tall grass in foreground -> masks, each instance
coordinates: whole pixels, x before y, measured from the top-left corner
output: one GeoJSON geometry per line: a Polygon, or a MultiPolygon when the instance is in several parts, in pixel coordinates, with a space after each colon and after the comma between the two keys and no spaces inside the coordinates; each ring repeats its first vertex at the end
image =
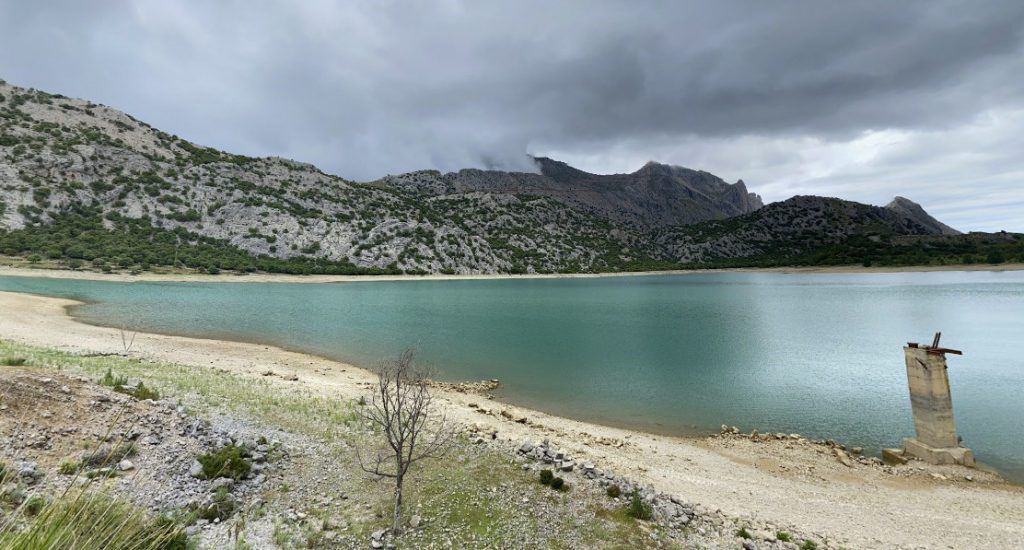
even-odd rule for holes
{"type": "Polygon", "coordinates": [[[55,501],[45,505],[33,516],[24,503],[3,519],[0,529],[0,548],[14,550],[68,549],[83,550],[183,550],[187,548],[187,539],[183,530],[168,518],[152,518],[144,511],[101,493],[84,489],[60,497],[55,501]]]}

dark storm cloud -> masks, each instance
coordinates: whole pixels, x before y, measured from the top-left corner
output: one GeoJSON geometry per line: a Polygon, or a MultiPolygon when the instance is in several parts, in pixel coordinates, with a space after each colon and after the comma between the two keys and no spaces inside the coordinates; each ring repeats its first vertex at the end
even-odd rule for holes
{"type": "Polygon", "coordinates": [[[101,101],[197,142],[243,153],[294,157],[357,180],[421,168],[455,169],[468,166],[529,169],[524,153],[559,154],[592,170],[630,170],[649,158],[706,169],[732,179],[741,177],[772,200],[805,191],[877,202],[917,189],[916,198],[966,227],[1024,229],[1024,200],[1018,191],[1022,166],[1009,153],[1023,137],[1024,77],[1024,2],[967,2],[461,2],[21,2],[0,0],[0,76],[14,83],[101,101]],[[965,201],[957,187],[968,183],[990,202],[965,201]],[[936,187],[918,179],[938,171],[943,175],[936,187]],[[965,132],[975,139],[949,148],[965,132]],[[942,144],[943,158],[928,153],[942,144]],[[996,160],[979,164],[979,154],[996,160]]]}

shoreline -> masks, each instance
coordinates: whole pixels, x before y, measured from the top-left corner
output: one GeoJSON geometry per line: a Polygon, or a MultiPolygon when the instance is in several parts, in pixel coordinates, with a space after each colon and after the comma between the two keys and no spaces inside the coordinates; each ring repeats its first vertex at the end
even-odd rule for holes
{"type": "MultiPolygon", "coordinates": [[[[954,467],[933,467],[915,462],[897,468],[904,474],[894,475],[874,466],[846,467],[820,450],[780,441],[777,445],[743,439],[697,436],[667,436],[569,419],[450,389],[441,389],[437,394],[446,411],[458,424],[498,431],[501,440],[516,446],[519,441],[551,439],[553,445],[667,493],[678,494],[705,507],[737,517],[754,517],[782,526],[789,525],[829,536],[832,540],[851,547],[876,548],[906,545],[933,547],[1004,547],[1024,545],[1024,488],[977,470],[954,467]],[[970,483],[962,483],[966,472],[978,478],[970,483]],[[525,416],[527,424],[515,421],[525,416]]],[[[348,398],[363,395],[375,379],[371,372],[355,366],[268,345],[166,335],[139,332],[133,357],[225,370],[245,376],[270,377],[276,384],[297,385],[322,395],[348,398]]],[[[120,353],[120,330],[79,322],[66,311],[78,301],[0,291],[0,339],[80,353],[120,353]]]]}
{"type": "Polygon", "coordinates": [[[124,273],[107,273],[61,269],[18,267],[0,264],[0,276],[28,277],[123,282],[149,281],[156,282],[209,282],[214,283],[237,282],[268,283],[338,283],[388,281],[498,280],[535,279],[581,279],[644,276],[734,273],[821,274],[921,273],[928,272],[993,272],[1024,271],[1024,263],[937,266],[868,267],[856,266],[828,266],[700,269],[628,272],[531,274],[383,275],[300,275],[265,273],[238,274],[228,273],[213,275],[197,273],[158,273],[146,272],[135,275],[124,273]]]}

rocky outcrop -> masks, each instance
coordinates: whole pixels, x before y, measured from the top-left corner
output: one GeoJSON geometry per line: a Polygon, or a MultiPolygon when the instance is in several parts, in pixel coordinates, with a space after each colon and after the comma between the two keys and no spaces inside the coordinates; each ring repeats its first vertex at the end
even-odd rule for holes
{"type": "Polygon", "coordinates": [[[958,235],[963,233],[939,221],[930,215],[917,203],[903,197],[896,196],[885,208],[914,221],[928,230],[930,234],[953,235],[958,235]]]}

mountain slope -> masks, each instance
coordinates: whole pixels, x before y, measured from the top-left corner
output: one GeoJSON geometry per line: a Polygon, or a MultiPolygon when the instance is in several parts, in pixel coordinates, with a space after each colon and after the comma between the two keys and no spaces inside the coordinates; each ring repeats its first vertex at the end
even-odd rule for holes
{"type": "MultiPolygon", "coordinates": [[[[499,273],[619,271],[717,265],[721,263],[799,262],[817,250],[837,247],[830,258],[850,258],[841,251],[849,239],[882,239],[888,247],[894,236],[944,236],[948,229],[919,209],[903,204],[885,209],[819,197],[799,197],[762,208],[760,199],[747,191],[742,181],[731,185],[706,172],[652,163],[631,174],[602,176],[587,173],[550,159],[537,158],[540,174],[466,170],[448,174],[425,170],[361,184],[322,172],[310,165],[274,157],[250,158],[206,148],[158,130],[119,111],[89,102],[0,83],[0,254],[74,267],[86,263],[97,269],[143,270],[159,265],[201,270],[280,271],[299,273],[499,273]]],[[[1015,258],[1015,236],[997,241],[1004,257],[1015,258]]],[[[982,249],[964,252],[964,257],[987,257],[982,249]]]]}
{"type": "MultiPolygon", "coordinates": [[[[157,130],[118,111],[88,102],[0,84],[0,228],[18,230],[49,226],[70,211],[100,219],[107,229],[140,228],[127,220],[142,220],[156,228],[178,232],[187,247],[207,238],[254,256],[296,261],[301,272],[317,262],[337,262],[339,270],[384,269],[392,271],[474,273],[603,269],[621,247],[634,247],[639,235],[625,230],[610,230],[606,221],[568,209],[550,198],[475,193],[425,198],[404,189],[360,184],[323,173],[312,166],[278,158],[254,158],[232,155],[199,146],[157,130]]],[[[51,257],[68,257],[70,251],[86,261],[121,261],[124,257],[113,258],[63,245],[50,250],[51,257]]],[[[6,254],[24,252],[8,243],[6,254]]],[[[188,265],[201,269],[215,265],[188,265]]]]}

